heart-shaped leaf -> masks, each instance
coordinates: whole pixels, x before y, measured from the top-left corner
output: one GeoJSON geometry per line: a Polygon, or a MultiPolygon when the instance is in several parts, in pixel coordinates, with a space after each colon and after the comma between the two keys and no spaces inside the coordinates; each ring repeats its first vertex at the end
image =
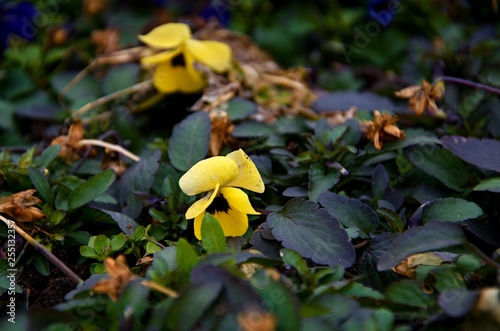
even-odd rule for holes
{"type": "Polygon", "coordinates": [[[439,249],[457,245],[465,244],[467,240],[461,228],[457,224],[438,222],[431,222],[423,226],[411,228],[400,235],[393,240],[389,248],[383,254],[380,258],[378,264],[378,270],[383,271],[388,270],[396,265],[409,256],[415,254],[439,249]]]}
{"type": "Polygon", "coordinates": [[[322,193],[329,190],[336,184],[337,184],[340,178],[340,174],[337,170],[327,169],[321,164],[317,163],[312,165],[309,170],[309,185],[308,195],[310,200],[317,202],[318,196],[322,193]]]}
{"type": "Polygon", "coordinates": [[[432,201],[423,208],[422,215],[422,221],[425,223],[433,221],[450,222],[461,222],[470,219],[474,219],[484,214],[483,211],[478,205],[473,202],[470,202],[463,199],[455,198],[446,198],[432,201]]]}
{"type": "Polygon", "coordinates": [[[124,233],[128,235],[133,236],[135,231],[139,226],[139,224],[129,217],[127,215],[120,213],[112,211],[106,210],[101,209],[101,211],[109,215],[117,223],[119,227],[123,232],[124,233]]]}
{"type": "Polygon", "coordinates": [[[360,237],[364,238],[368,238],[371,232],[377,229],[379,221],[377,214],[369,207],[357,199],[350,199],[349,197],[342,195],[338,195],[331,192],[325,192],[319,196],[318,200],[321,205],[327,209],[329,213],[333,216],[347,228],[354,228],[359,229],[360,237]]]}
{"type": "Polygon", "coordinates": [[[173,166],[179,170],[186,171],[196,163],[201,160],[207,155],[209,147],[211,127],[211,121],[207,113],[203,112],[195,112],[174,127],[172,135],[169,143],[168,154],[170,160],[173,166]]]}
{"type": "Polygon", "coordinates": [[[436,178],[448,187],[457,191],[462,191],[464,186],[468,180],[468,169],[462,161],[447,150],[441,148],[430,146],[419,146],[405,151],[405,155],[416,167],[421,169],[428,174],[436,178]]]}
{"type": "Polygon", "coordinates": [[[148,156],[142,157],[140,161],[135,163],[127,169],[127,171],[122,176],[117,189],[119,202],[122,207],[122,213],[131,218],[136,218],[140,213],[143,207],[143,204],[133,192],[148,192],[153,184],[154,180],[154,174],[158,171],[159,165],[158,161],[161,155],[160,151],[156,151],[148,156]]]}
{"type": "Polygon", "coordinates": [[[305,201],[299,198],[296,198],[289,201],[280,212],[274,212],[268,215],[267,222],[272,229],[272,233],[276,239],[282,241],[283,246],[287,248],[293,249],[306,258],[310,258],[317,263],[322,264],[326,264],[331,266],[340,265],[344,267],[349,267],[354,263],[355,257],[355,252],[353,246],[348,240],[348,236],[345,230],[340,228],[337,220],[333,217],[324,209],[319,209],[319,205],[312,201],[305,201]]]}
{"type": "Polygon", "coordinates": [[[492,170],[500,173],[500,153],[497,152],[500,150],[500,141],[489,139],[481,139],[457,136],[443,136],[441,139],[443,147],[447,149],[465,161],[469,163],[485,169],[492,170]]]}

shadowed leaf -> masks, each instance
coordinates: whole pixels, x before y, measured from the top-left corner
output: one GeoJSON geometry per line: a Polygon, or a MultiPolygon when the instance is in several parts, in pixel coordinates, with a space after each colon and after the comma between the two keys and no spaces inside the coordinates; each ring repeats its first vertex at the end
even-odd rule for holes
{"type": "Polygon", "coordinates": [[[467,240],[461,228],[455,224],[438,222],[431,222],[423,226],[411,228],[394,239],[390,246],[381,256],[378,263],[378,270],[383,271],[388,270],[393,267],[406,258],[411,255],[428,251],[437,250],[451,246],[465,244],[467,240]]]}
{"type": "Polygon", "coordinates": [[[443,136],[441,139],[443,147],[447,149],[465,161],[469,163],[485,169],[492,170],[500,173],[500,153],[497,152],[500,150],[500,142],[492,139],[485,139],[469,138],[458,136],[443,136]]]}
{"type": "Polygon", "coordinates": [[[179,170],[186,171],[196,163],[201,160],[207,155],[209,147],[211,127],[211,121],[207,113],[203,112],[196,112],[191,115],[175,126],[169,143],[168,154],[170,160],[173,166],[179,170]]]}
{"type": "Polygon", "coordinates": [[[312,201],[304,201],[298,197],[289,201],[280,212],[275,212],[268,215],[267,222],[272,229],[272,233],[276,239],[282,241],[283,246],[287,248],[293,249],[306,258],[310,258],[317,263],[322,264],[327,264],[331,266],[340,265],[344,267],[350,267],[354,261],[355,257],[354,248],[348,240],[348,236],[344,229],[340,228],[338,222],[324,209],[319,209],[317,204],[312,201]]]}

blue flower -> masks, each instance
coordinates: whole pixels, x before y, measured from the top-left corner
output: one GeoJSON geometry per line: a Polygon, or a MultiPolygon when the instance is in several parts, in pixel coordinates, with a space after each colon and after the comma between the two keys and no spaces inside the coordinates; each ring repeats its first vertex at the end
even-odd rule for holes
{"type": "Polygon", "coordinates": [[[395,14],[399,5],[400,0],[370,0],[368,4],[368,14],[371,19],[375,20],[384,27],[387,27],[393,20],[395,14]]]}
{"type": "Polygon", "coordinates": [[[26,41],[31,41],[37,36],[33,29],[33,22],[34,16],[38,13],[34,5],[28,2],[20,2],[16,3],[1,1],[0,4],[0,53],[4,51],[9,45],[9,41],[12,39],[20,39],[26,41]]]}

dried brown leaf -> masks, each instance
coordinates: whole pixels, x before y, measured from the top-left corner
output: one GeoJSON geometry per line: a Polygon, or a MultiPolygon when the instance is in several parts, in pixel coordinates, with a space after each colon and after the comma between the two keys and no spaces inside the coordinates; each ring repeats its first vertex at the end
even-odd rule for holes
{"type": "Polygon", "coordinates": [[[34,206],[43,201],[32,195],[37,191],[34,189],[24,191],[20,192],[4,197],[0,198],[0,212],[8,215],[16,221],[23,222],[32,222],[47,217],[40,209],[34,206]]]}

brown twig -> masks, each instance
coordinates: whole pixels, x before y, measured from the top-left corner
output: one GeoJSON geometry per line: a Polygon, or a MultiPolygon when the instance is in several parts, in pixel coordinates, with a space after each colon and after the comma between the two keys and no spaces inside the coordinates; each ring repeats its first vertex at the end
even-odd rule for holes
{"type": "Polygon", "coordinates": [[[486,91],[490,93],[496,94],[500,95],[500,89],[487,85],[460,78],[447,76],[441,76],[440,79],[445,82],[455,83],[486,91]]]}
{"type": "Polygon", "coordinates": [[[140,157],[136,155],[122,147],[122,146],[109,143],[101,140],[93,139],[85,139],[78,141],[77,145],[87,145],[103,147],[121,154],[136,162],[140,162],[140,157]]]}
{"type": "Polygon", "coordinates": [[[149,88],[153,85],[153,81],[154,80],[150,79],[143,82],[139,83],[118,91],[102,97],[90,102],[73,112],[72,117],[76,118],[93,109],[108,102],[118,98],[122,96],[134,93],[139,91],[143,89],[149,88]]]}
{"type": "Polygon", "coordinates": [[[59,269],[67,276],[77,284],[83,283],[83,280],[67,266],[52,253],[22,229],[15,224],[15,222],[7,219],[0,215],[0,219],[10,228],[14,228],[15,231],[19,234],[29,243],[33,246],[59,269]]]}

